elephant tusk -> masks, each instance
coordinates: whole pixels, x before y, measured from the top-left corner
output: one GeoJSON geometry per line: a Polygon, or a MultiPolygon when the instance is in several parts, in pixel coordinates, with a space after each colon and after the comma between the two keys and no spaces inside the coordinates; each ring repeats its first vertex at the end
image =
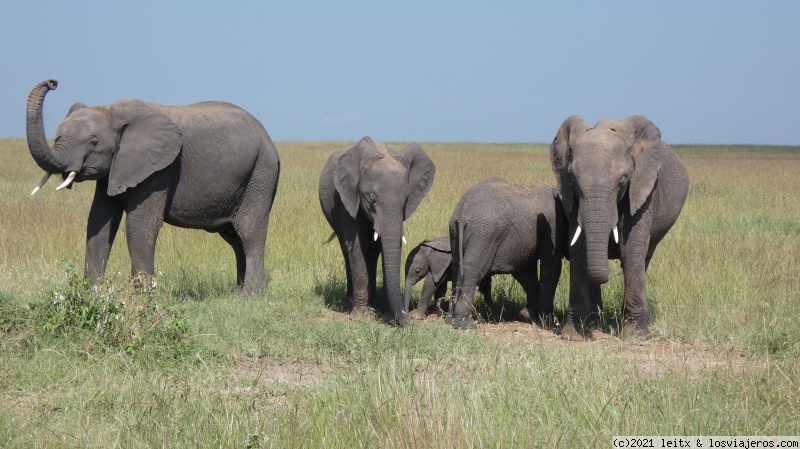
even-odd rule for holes
{"type": "Polygon", "coordinates": [[[615,243],[619,244],[619,240],[618,229],[616,225],[613,229],[613,235],[615,243]]]}
{"type": "Polygon", "coordinates": [[[577,228],[574,236],[570,244],[570,246],[573,246],[576,242],[581,233],[581,226],[577,226],[577,228]]]}
{"type": "Polygon", "coordinates": [[[30,195],[32,196],[36,194],[44,185],[48,180],[52,173],[46,172],[44,176],[38,184],[32,191],[30,195]]]}
{"type": "Polygon", "coordinates": [[[69,186],[77,175],[77,172],[73,171],[72,171],[64,182],[57,187],[56,190],[60,190],[64,188],[69,186]]]}
{"type": "Polygon", "coordinates": [[[373,239],[374,237],[374,241],[377,241],[379,237],[379,235],[377,231],[375,231],[374,234],[373,239]]]}
{"type": "Polygon", "coordinates": [[[402,244],[404,245],[408,244],[407,243],[405,236],[402,236],[402,244]]]}

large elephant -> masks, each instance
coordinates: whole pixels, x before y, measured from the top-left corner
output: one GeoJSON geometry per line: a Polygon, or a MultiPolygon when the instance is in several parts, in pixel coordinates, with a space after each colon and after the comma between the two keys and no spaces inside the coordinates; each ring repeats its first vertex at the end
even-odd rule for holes
{"type": "MultiPolygon", "coordinates": [[[[406,260],[404,300],[405,307],[409,309],[413,286],[423,279],[425,279],[417,307],[409,312],[411,319],[422,320],[426,318],[430,302],[434,297],[438,299],[444,298],[447,294],[447,283],[451,281],[451,271],[452,255],[449,235],[432,240],[426,240],[410,251],[406,260]]],[[[479,288],[487,303],[492,303],[491,290],[491,277],[489,275],[479,283],[479,288]]]]}
{"type": "Polygon", "coordinates": [[[570,298],[567,319],[563,331],[566,338],[591,338],[591,328],[596,320],[596,313],[602,306],[599,286],[609,280],[609,258],[620,258],[624,274],[624,317],[622,334],[645,338],[650,337],[645,282],[645,274],[656,247],[679,217],[688,192],[689,178],[685,167],[671,147],[661,140],[660,130],[649,120],[642,116],[631,116],[624,120],[604,119],[591,126],[578,116],[571,116],[563,122],[551,146],[551,166],[557,179],[563,206],[570,223],[570,298]]]}
{"type": "Polygon", "coordinates": [[[56,80],[46,80],[34,87],[27,101],[27,136],[30,153],[46,174],[33,193],[43,186],[51,174],[61,174],[65,181],[56,188],[71,187],[72,182],[96,180],[95,192],[88,218],[85,263],[85,278],[95,281],[104,274],[113,242],[124,212],[126,216],[126,234],[133,275],[154,273],[154,245],[163,222],[181,227],[201,229],[220,234],[234,250],[237,267],[237,283],[240,290],[251,293],[264,291],[265,287],[264,253],[270,212],[277,189],[280,167],[278,154],[266,131],[254,117],[234,105],[220,102],[206,102],[180,107],[170,106],[129,99],[102,106],[89,107],[77,102],[57,128],[54,147],[50,148],[45,136],[42,114],[44,96],[58,85],[56,80]]]}
{"type": "Polygon", "coordinates": [[[416,209],[433,184],[436,166],[418,144],[412,142],[397,154],[382,144],[365,137],[358,142],[342,146],[330,156],[321,173],[319,185],[319,197],[322,210],[339,241],[345,261],[347,281],[347,297],[353,303],[353,315],[363,314],[369,306],[390,315],[389,319],[400,325],[408,323],[408,314],[400,290],[401,242],[405,240],[403,223],[416,209]],[[382,253],[385,303],[378,302],[376,292],[377,259],[382,253]]]}
{"type": "Polygon", "coordinates": [[[522,321],[539,320],[545,325],[553,315],[553,302],[561,271],[562,252],[566,244],[567,222],[553,186],[541,185],[531,189],[515,185],[500,179],[492,178],[480,182],[467,191],[456,206],[449,223],[451,246],[453,250],[452,276],[455,280],[452,295],[456,304],[451,309],[453,326],[462,329],[476,328],[477,324],[472,315],[472,302],[475,290],[480,281],[494,274],[511,274],[522,286],[527,298],[527,304],[518,316],[522,321]]]}

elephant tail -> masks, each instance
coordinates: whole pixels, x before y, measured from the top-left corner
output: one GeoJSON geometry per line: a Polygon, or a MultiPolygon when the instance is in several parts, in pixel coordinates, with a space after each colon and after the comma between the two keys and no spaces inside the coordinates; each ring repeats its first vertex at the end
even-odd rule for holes
{"type": "Polygon", "coordinates": [[[456,223],[456,238],[458,257],[459,262],[457,275],[459,280],[463,279],[463,266],[462,266],[464,251],[464,226],[463,221],[459,220],[456,223]]]}

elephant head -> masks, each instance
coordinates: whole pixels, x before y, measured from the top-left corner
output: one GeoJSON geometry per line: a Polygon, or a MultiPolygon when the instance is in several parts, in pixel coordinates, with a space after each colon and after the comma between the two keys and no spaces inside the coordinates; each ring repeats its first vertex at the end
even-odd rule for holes
{"type": "Polygon", "coordinates": [[[591,127],[581,117],[571,116],[563,122],[551,146],[551,165],[557,180],[563,208],[571,223],[577,223],[575,234],[571,237],[570,245],[574,245],[583,230],[586,241],[586,259],[589,278],[592,283],[601,284],[609,280],[608,248],[610,236],[619,243],[618,225],[624,214],[634,217],[648,200],[656,182],[666,145],[661,139],[660,131],[651,121],[641,116],[631,116],[624,120],[603,119],[591,127]]]}
{"type": "Polygon", "coordinates": [[[41,82],[31,91],[27,103],[26,130],[29,149],[33,158],[46,173],[42,180],[32,193],[36,193],[44,184],[51,174],[62,174],[65,180],[57,189],[68,187],[74,181],[94,180],[108,178],[107,194],[115,196],[140,183],[153,173],[166,167],[173,162],[180,152],[182,145],[182,132],[174,122],[151,106],[139,100],[125,100],[106,106],[88,107],[82,103],[77,103],[71,107],[66,117],[57,128],[54,146],[50,149],[45,136],[42,115],[44,96],[59,85],[55,79],[41,82]]]}
{"type": "Polygon", "coordinates": [[[383,262],[384,286],[393,318],[400,324],[406,323],[408,319],[400,289],[401,246],[404,241],[403,221],[413,213],[431,187],[434,179],[435,165],[417,143],[411,143],[398,153],[394,153],[379,143],[374,142],[368,137],[364,137],[355,145],[340,156],[334,174],[334,185],[348,214],[355,219],[361,214],[372,228],[374,241],[380,241],[383,262]]]}
{"type": "Polygon", "coordinates": [[[405,282],[404,299],[405,308],[409,308],[412,291],[413,286],[428,275],[432,276],[433,283],[438,286],[450,269],[452,259],[450,246],[449,237],[444,239],[428,240],[424,241],[410,252],[406,260],[405,274],[406,276],[405,282]]]}

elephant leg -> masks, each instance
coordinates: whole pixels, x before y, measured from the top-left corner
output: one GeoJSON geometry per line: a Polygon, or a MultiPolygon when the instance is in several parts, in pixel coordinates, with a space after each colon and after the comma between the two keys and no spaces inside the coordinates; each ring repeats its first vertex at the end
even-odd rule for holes
{"type": "Polygon", "coordinates": [[[355,304],[354,300],[353,291],[353,281],[348,248],[346,244],[339,238],[340,245],[345,263],[346,279],[347,290],[346,291],[346,300],[351,304],[355,304]]]}
{"type": "Polygon", "coordinates": [[[432,275],[425,276],[425,278],[417,307],[409,313],[410,318],[417,320],[424,320],[426,317],[430,302],[436,293],[439,293],[442,289],[436,286],[432,275]]]}
{"type": "Polygon", "coordinates": [[[237,284],[243,293],[250,294],[254,294],[263,293],[266,289],[266,278],[264,262],[264,255],[266,240],[266,231],[260,232],[244,230],[236,227],[236,234],[241,243],[244,259],[244,270],[242,282],[238,282],[239,272],[237,257],[237,284]]]}
{"type": "Polygon", "coordinates": [[[229,231],[220,232],[221,237],[231,246],[235,254],[237,270],[237,285],[241,288],[244,283],[246,268],[246,261],[244,248],[238,236],[235,232],[229,231]]]}
{"type": "Polygon", "coordinates": [[[369,284],[374,283],[374,278],[370,279],[368,267],[367,254],[368,248],[364,247],[363,239],[357,235],[350,246],[350,250],[345,250],[346,263],[349,268],[349,285],[348,289],[352,291],[352,299],[353,309],[350,315],[357,316],[361,316],[367,312],[369,305],[369,292],[375,288],[369,284]]]}
{"type": "Polygon", "coordinates": [[[536,271],[535,265],[520,272],[512,273],[512,277],[520,283],[526,295],[526,305],[517,315],[517,320],[524,322],[531,323],[538,319],[540,314],[539,305],[539,282],[536,271]]]}
{"type": "Polygon", "coordinates": [[[570,280],[569,303],[566,320],[562,329],[562,338],[569,340],[577,340],[592,339],[591,329],[596,323],[598,316],[597,306],[601,304],[601,285],[590,283],[585,255],[581,247],[586,245],[580,241],[570,248],[570,280]]]}
{"type": "MultiPolygon", "coordinates": [[[[562,263],[560,256],[559,257],[546,258],[540,261],[538,304],[537,306],[539,319],[542,326],[549,329],[554,328],[556,322],[554,314],[554,299],[561,273],[562,263]]],[[[589,296],[592,298],[601,299],[599,294],[589,296]]],[[[593,310],[597,310],[597,304],[593,304],[593,310]]]]}
{"type": "Polygon", "coordinates": [[[645,254],[646,242],[643,244],[631,244],[623,249],[624,297],[623,322],[622,337],[632,336],[645,339],[650,337],[648,320],[649,316],[649,311],[647,303],[646,282],[646,270],[650,258],[645,254]]]}
{"type": "Polygon", "coordinates": [[[119,201],[107,195],[107,178],[97,181],[95,194],[88,217],[84,277],[92,282],[98,281],[104,274],[112,246],[123,215],[123,208],[119,201]]]}
{"type": "Polygon", "coordinates": [[[150,276],[154,273],[154,256],[156,240],[164,219],[164,212],[167,199],[167,189],[148,193],[135,190],[130,192],[126,204],[126,236],[131,259],[131,272],[134,277],[142,274],[150,276]]]}
{"type": "MultiPolygon", "coordinates": [[[[247,186],[237,213],[231,220],[235,237],[242,252],[240,267],[240,256],[237,252],[237,286],[243,293],[250,294],[263,293],[266,289],[266,277],[264,261],[264,255],[269,223],[270,213],[277,187],[277,176],[276,168],[260,162],[247,186]]],[[[235,253],[238,248],[234,247],[235,253]]]]}
{"type": "Polygon", "coordinates": [[[477,323],[473,317],[473,300],[476,288],[479,280],[472,277],[465,276],[457,282],[454,288],[454,305],[452,305],[452,325],[458,329],[477,329],[477,323]]]}
{"type": "Polygon", "coordinates": [[[488,275],[483,278],[478,285],[479,290],[483,296],[485,302],[489,305],[493,305],[492,288],[492,282],[491,275],[488,275]]]}

